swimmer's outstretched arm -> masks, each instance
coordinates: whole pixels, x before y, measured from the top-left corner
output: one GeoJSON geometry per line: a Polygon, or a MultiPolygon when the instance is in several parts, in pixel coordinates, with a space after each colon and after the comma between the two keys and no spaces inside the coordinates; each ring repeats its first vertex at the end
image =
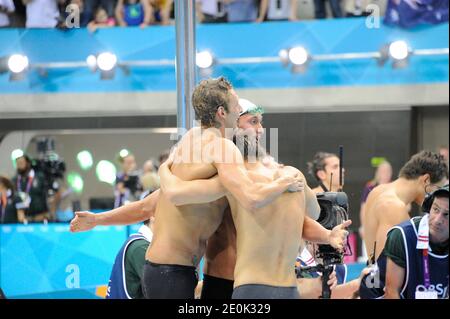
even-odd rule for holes
{"type": "Polygon", "coordinates": [[[316,243],[322,244],[326,244],[330,245],[335,248],[340,250],[344,250],[345,246],[345,241],[349,231],[346,231],[346,227],[350,226],[352,222],[348,220],[341,224],[335,227],[330,231],[323,227],[321,224],[305,215],[303,226],[303,239],[316,243]]]}
{"type": "Polygon", "coordinates": [[[70,232],[76,232],[87,231],[99,225],[129,225],[144,221],[154,215],[159,196],[159,189],[142,200],[130,203],[107,212],[95,214],[90,212],[75,212],[75,216],[70,225],[70,232]]]}
{"type": "Polygon", "coordinates": [[[221,152],[215,151],[212,158],[213,164],[217,169],[219,176],[221,182],[224,186],[237,200],[246,210],[252,211],[267,205],[274,201],[276,198],[286,191],[299,191],[303,189],[303,181],[298,174],[288,175],[281,176],[274,181],[269,183],[254,183],[250,178],[245,167],[243,158],[237,147],[229,139],[220,138],[215,146],[220,148],[221,152]]]}

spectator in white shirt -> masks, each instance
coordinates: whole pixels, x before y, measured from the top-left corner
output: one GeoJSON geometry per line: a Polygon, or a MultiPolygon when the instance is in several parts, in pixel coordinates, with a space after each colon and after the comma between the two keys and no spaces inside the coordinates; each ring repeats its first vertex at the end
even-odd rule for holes
{"type": "Polygon", "coordinates": [[[201,23],[226,23],[227,21],[226,1],[222,0],[196,0],[196,8],[198,20],[201,23]]]}
{"type": "Polygon", "coordinates": [[[256,22],[262,22],[267,13],[266,21],[297,21],[296,11],[297,13],[297,0],[261,0],[260,9],[260,15],[256,22]]]}
{"type": "Polygon", "coordinates": [[[0,0],[0,28],[10,26],[10,22],[9,15],[13,13],[15,11],[15,7],[13,1],[11,0],[0,0]]]}
{"type": "Polygon", "coordinates": [[[22,0],[23,4],[26,5],[26,28],[52,28],[56,27],[59,21],[60,16],[60,12],[58,7],[58,3],[63,3],[65,0],[22,0]]]}

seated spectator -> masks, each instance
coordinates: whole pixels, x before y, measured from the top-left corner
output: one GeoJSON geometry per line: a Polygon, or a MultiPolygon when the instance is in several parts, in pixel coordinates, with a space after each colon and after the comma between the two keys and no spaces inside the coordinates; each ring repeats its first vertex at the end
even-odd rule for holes
{"type": "Polygon", "coordinates": [[[0,224],[17,223],[26,223],[24,208],[21,200],[19,196],[15,194],[13,185],[11,181],[6,177],[0,176],[0,224]]]}
{"type": "Polygon", "coordinates": [[[152,16],[151,18],[152,10],[148,0],[118,0],[118,2],[115,11],[117,21],[120,26],[139,26],[144,27],[148,25],[152,22],[152,16]]]}
{"type": "Polygon", "coordinates": [[[173,0],[149,0],[151,9],[151,23],[154,24],[169,25],[170,23],[170,16],[172,8],[173,2],[173,0]]]}
{"type": "Polygon", "coordinates": [[[296,12],[297,14],[297,0],[262,0],[260,6],[260,15],[256,22],[262,22],[262,20],[266,15],[266,21],[296,21],[297,19],[296,12]]]}
{"type": "Polygon", "coordinates": [[[95,15],[95,19],[88,24],[88,28],[91,32],[95,32],[98,28],[107,28],[115,26],[115,21],[113,18],[109,17],[105,9],[102,6],[98,7],[96,12],[95,15]]]}
{"type": "Polygon", "coordinates": [[[196,0],[197,19],[199,23],[227,23],[227,14],[225,2],[224,0],[196,0]]]}
{"type": "Polygon", "coordinates": [[[80,23],[81,27],[85,27],[96,17],[94,17],[96,10],[99,6],[101,6],[106,10],[108,17],[114,17],[114,10],[116,2],[116,0],[81,0],[83,3],[83,8],[81,16],[81,21],[80,23]]]}
{"type": "Polygon", "coordinates": [[[10,21],[9,16],[15,11],[15,7],[13,1],[11,0],[0,0],[0,28],[7,27],[11,26],[10,25],[10,21]]]}
{"type": "Polygon", "coordinates": [[[60,20],[60,12],[58,6],[59,3],[63,3],[65,0],[22,0],[23,4],[26,5],[26,28],[55,28],[58,24],[60,20]]]}
{"type": "MultiPolygon", "coordinates": [[[[315,10],[315,18],[318,19],[322,19],[326,18],[326,14],[325,1],[327,0],[314,0],[315,10]]],[[[338,18],[343,17],[343,15],[341,7],[341,0],[328,0],[331,8],[332,14],[334,18],[338,18]]]]}
{"type": "Polygon", "coordinates": [[[225,2],[229,4],[227,6],[228,18],[228,22],[250,22],[263,21],[264,17],[262,16],[258,16],[258,5],[257,1],[253,0],[228,0],[225,2]]]}

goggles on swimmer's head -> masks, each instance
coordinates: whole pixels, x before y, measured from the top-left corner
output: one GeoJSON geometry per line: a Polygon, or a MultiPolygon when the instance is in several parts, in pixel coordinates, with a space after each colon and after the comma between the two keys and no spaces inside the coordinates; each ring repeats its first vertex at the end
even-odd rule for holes
{"type": "Polygon", "coordinates": [[[239,113],[239,117],[240,116],[247,114],[254,114],[252,115],[259,114],[264,114],[264,109],[260,106],[258,106],[246,99],[241,99],[243,98],[239,99],[239,105],[241,106],[242,110],[243,111],[239,113]]]}

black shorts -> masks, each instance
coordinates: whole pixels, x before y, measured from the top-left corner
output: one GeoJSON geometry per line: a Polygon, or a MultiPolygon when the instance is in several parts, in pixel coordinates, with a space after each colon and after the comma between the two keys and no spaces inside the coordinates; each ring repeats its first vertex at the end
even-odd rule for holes
{"type": "Polygon", "coordinates": [[[281,287],[265,285],[257,284],[246,284],[235,288],[232,295],[232,299],[300,299],[299,293],[296,287],[281,287]]]}
{"type": "Polygon", "coordinates": [[[198,279],[195,267],[191,266],[179,265],[157,264],[151,262],[147,260],[144,266],[142,282],[142,288],[145,299],[194,299],[194,294],[198,279]]]}
{"type": "Polygon", "coordinates": [[[201,299],[232,299],[234,281],[216,277],[211,276],[204,274],[203,279],[203,285],[201,295],[201,299]]]}

